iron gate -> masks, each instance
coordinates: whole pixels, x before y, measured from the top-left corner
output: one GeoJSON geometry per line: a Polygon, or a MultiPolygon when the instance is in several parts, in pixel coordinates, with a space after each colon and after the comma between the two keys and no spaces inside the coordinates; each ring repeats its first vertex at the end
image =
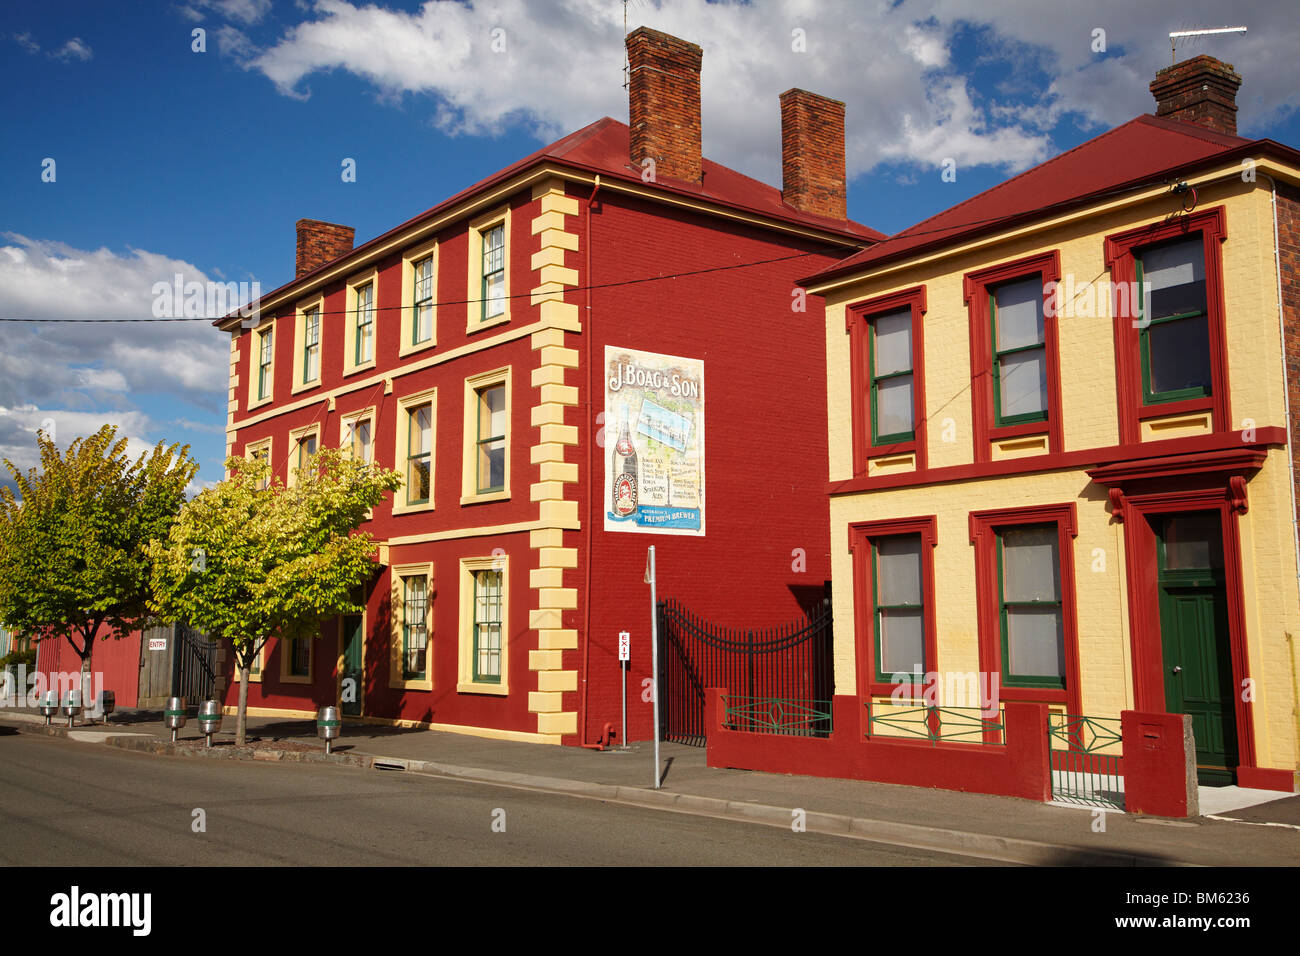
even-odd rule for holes
{"type": "MultiPolygon", "coordinates": [[[[771,700],[797,704],[809,701],[830,701],[834,695],[832,611],[829,602],[801,620],[782,626],[757,629],[723,627],[707,622],[670,599],[658,603],[658,626],[660,638],[660,730],[662,739],[698,746],[705,745],[704,690],[710,687],[726,687],[729,696],[771,700]]],[[[811,735],[824,736],[830,732],[829,714],[823,719],[814,720],[806,730],[811,735]]]]}
{"type": "Polygon", "coordinates": [[[175,629],[175,647],[173,657],[172,695],[182,698],[188,703],[205,701],[212,698],[215,690],[217,641],[208,639],[207,635],[184,624],[176,624],[175,629]]]}
{"type": "Polygon", "coordinates": [[[1052,800],[1079,805],[1121,810],[1125,808],[1123,775],[1121,765],[1123,742],[1119,718],[1103,718],[1050,712],[1048,716],[1048,740],[1050,759],[1052,800]]]}

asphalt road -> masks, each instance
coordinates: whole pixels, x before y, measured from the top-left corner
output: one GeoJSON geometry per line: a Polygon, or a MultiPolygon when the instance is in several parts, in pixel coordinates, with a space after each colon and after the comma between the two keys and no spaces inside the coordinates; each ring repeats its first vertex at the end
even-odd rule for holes
{"type": "Polygon", "coordinates": [[[80,866],[123,865],[346,865],[472,865],[527,866],[557,865],[882,866],[989,865],[987,861],[755,824],[634,807],[569,796],[482,785],[432,776],[328,766],[158,757],[63,739],[0,733],[0,864],[80,866]],[[199,809],[206,832],[194,832],[199,809]]]}

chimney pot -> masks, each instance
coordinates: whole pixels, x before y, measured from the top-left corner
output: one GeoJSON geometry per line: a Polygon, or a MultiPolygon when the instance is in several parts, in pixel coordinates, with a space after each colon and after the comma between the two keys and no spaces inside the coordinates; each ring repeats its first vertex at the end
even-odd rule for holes
{"type": "Polygon", "coordinates": [[[693,183],[702,181],[702,159],[700,81],[702,49],[697,45],[646,27],[639,27],[625,38],[629,67],[629,104],[630,160],[639,170],[647,157],[655,162],[655,177],[662,176],[693,183]]]}
{"type": "Polygon", "coordinates": [[[351,227],[315,220],[301,219],[296,222],[296,278],[300,278],[353,249],[355,230],[351,227]]]}
{"type": "Polygon", "coordinates": [[[843,102],[799,89],[791,89],[781,94],[783,198],[786,203],[804,212],[839,220],[846,220],[845,107],[843,102]]]}
{"type": "Polygon", "coordinates": [[[1235,96],[1243,80],[1232,66],[1208,55],[1199,55],[1159,71],[1149,87],[1157,103],[1156,116],[1197,124],[1221,133],[1237,136],[1235,96]]]}

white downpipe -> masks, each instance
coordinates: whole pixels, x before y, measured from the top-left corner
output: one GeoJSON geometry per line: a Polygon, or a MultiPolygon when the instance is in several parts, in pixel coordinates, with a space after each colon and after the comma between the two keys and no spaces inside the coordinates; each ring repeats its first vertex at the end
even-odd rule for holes
{"type": "Polygon", "coordinates": [[[1297,502],[1295,486],[1296,476],[1293,453],[1292,412],[1290,406],[1290,396],[1288,372],[1286,357],[1286,335],[1282,291],[1276,181],[1269,174],[1259,173],[1259,175],[1270,180],[1273,223],[1276,287],[1279,328],[1279,338],[1286,410],[1287,454],[1291,508],[1291,519],[1298,586],[1300,583],[1300,518],[1297,514],[1297,502]]]}

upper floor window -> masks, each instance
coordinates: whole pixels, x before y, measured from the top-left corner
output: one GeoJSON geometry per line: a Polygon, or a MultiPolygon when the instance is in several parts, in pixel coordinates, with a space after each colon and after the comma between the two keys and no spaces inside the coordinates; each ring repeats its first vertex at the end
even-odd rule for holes
{"type": "Polygon", "coordinates": [[[479,216],[468,224],[468,252],[467,299],[471,300],[466,311],[466,332],[472,334],[484,328],[507,322],[510,318],[510,297],[509,254],[511,239],[511,210],[507,205],[479,216]]]}
{"type": "Polygon", "coordinates": [[[995,287],[990,294],[990,303],[995,420],[997,425],[1045,420],[1048,410],[1048,392],[1044,316],[1044,290],[1041,278],[1036,276],[1027,280],[1020,280],[995,287]]]}
{"type": "Polygon", "coordinates": [[[1148,224],[1106,237],[1104,248],[1111,281],[1116,363],[1116,388],[1120,444],[1177,436],[1179,423],[1223,433],[1234,427],[1229,400],[1222,243],[1226,240],[1226,217],[1222,205],[1148,224]]]}
{"type": "Polygon", "coordinates": [[[476,443],[477,493],[497,492],[503,489],[505,484],[506,411],[504,385],[495,385],[476,390],[478,423],[476,443]]]}
{"type": "Polygon", "coordinates": [[[963,284],[969,319],[970,341],[973,457],[976,462],[986,462],[1014,448],[1016,454],[1059,453],[1064,447],[1056,302],[1060,277],[1059,253],[1050,251],[965,274],[963,284]]]}
{"type": "Polygon", "coordinates": [[[292,487],[296,484],[300,472],[304,472],[309,466],[311,457],[318,451],[320,436],[320,424],[315,424],[290,431],[290,454],[287,486],[292,487]]]}
{"type": "Polygon", "coordinates": [[[370,362],[374,356],[374,283],[370,282],[358,287],[356,294],[356,312],[355,349],[354,364],[361,365],[370,362]]]}
{"type": "Polygon", "coordinates": [[[916,287],[847,306],[846,329],[850,334],[853,471],[856,475],[870,474],[873,460],[887,458],[897,460],[911,456],[918,471],[926,467],[926,422],[924,410],[924,356],[922,318],[926,310],[925,287],[916,287]]]}
{"type": "Polygon", "coordinates": [[[434,296],[435,292],[434,277],[434,259],[432,253],[416,261],[413,267],[413,298],[411,322],[411,345],[417,345],[430,341],[433,337],[434,296]]]}
{"type": "Polygon", "coordinates": [[[482,233],[482,318],[486,320],[500,316],[505,313],[505,224],[497,224],[482,233]]]}
{"type": "Polygon", "coordinates": [[[347,432],[345,443],[353,459],[367,463],[373,463],[372,431],[373,423],[372,418],[355,418],[347,423],[347,432]]]}
{"type": "Polygon", "coordinates": [[[321,316],[319,308],[312,308],[304,314],[303,365],[302,383],[316,381],[320,376],[320,338],[321,316]]]}
{"type": "Polygon", "coordinates": [[[1136,272],[1141,312],[1139,327],[1143,398],[1145,404],[1208,396],[1212,389],[1203,241],[1199,236],[1141,250],[1136,253],[1136,272]]]}
{"type": "Polygon", "coordinates": [[[905,308],[876,316],[870,320],[870,336],[872,445],[914,440],[915,435],[915,414],[911,308],[905,308]]]}
{"type": "Polygon", "coordinates": [[[408,442],[406,492],[408,504],[421,504],[429,502],[431,494],[432,466],[432,421],[433,407],[432,402],[426,402],[407,409],[408,421],[408,442]]]}
{"type": "Polygon", "coordinates": [[[273,380],[272,374],[273,356],[273,328],[268,328],[263,332],[255,333],[258,351],[257,400],[264,400],[271,397],[273,380]]]}

